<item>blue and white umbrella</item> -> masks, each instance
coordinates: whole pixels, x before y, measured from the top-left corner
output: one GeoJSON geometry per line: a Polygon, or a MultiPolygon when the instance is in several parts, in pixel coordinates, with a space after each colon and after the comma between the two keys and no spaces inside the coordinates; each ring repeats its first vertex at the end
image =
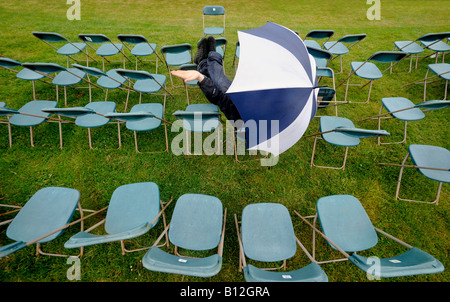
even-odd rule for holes
{"type": "Polygon", "coordinates": [[[245,126],[247,149],[252,150],[262,150],[277,156],[291,147],[302,137],[317,110],[318,85],[317,81],[315,60],[309,53],[301,38],[293,31],[285,27],[268,22],[265,26],[245,31],[238,31],[238,37],[240,44],[240,58],[238,68],[234,79],[227,92],[240,113],[245,126]],[[256,125],[257,130],[252,133],[251,128],[256,125]]]}

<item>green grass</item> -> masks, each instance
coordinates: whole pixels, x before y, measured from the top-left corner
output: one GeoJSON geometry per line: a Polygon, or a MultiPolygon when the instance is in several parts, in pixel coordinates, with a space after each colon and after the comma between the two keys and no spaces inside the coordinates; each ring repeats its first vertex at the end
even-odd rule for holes
{"type": "MultiPolygon", "coordinates": [[[[258,162],[236,163],[233,155],[191,156],[176,156],[171,153],[135,153],[132,133],[122,126],[122,149],[117,149],[117,126],[109,125],[93,131],[94,150],[88,149],[87,130],[69,124],[63,126],[64,146],[60,151],[57,124],[47,123],[34,128],[35,148],[30,147],[28,128],[13,127],[13,147],[8,147],[7,126],[0,127],[0,203],[22,205],[38,190],[46,186],[64,186],[78,189],[81,193],[81,205],[88,209],[99,209],[108,205],[112,192],[122,184],[152,180],[160,186],[162,200],[176,199],[184,193],[201,193],[217,196],[228,210],[223,267],[219,274],[210,278],[199,278],[151,272],[143,268],[141,260],[146,251],[121,256],[119,243],[104,244],[86,248],[81,259],[82,281],[192,281],[235,282],[244,281],[242,273],[238,271],[239,252],[233,215],[240,214],[246,204],[262,202],[280,202],[291,211],[298,237],[310,247],[310,231],[293,213],[294,209],[305,215],[312,215],[319,197],[336,194],[351,194],[361,200],[374,225],[433,255],[448,268],[449,232],[449,186],[444,184],[439,206],[396,201],[394,197],[399,168],[378,166],[379,162],[400,163],[406,154],[408,145],[413,143],[436,145],[449,148],[448,110],[427,112],[424,120],[409,123],[407,144],[378,146],[375,139],[364,139],[358,147],[350,148],[345,171],[312,168],[309,164],[314,140],[305,137],[281,156],[277,165],[270,168],[260,166],[258,162]]],[[[188,42],[195,47],[202,34],[202,8],[206,3],[198,1],[81,1],[81,21],[68,21],[66,17],[68,6],[65,1],[1,2],[0,7],[1,42],[0,55],[24,62],[54,62],[65,66],[65,59],[32,35],[32,31],[55,31],[76,42],[79,33],[102,33],[116,40],[116,34],[142,34],[160,46],[188,42]]],[[[344,73],[336,75],[338,84],[346,78],[352,61],[362,61],[376,51],[393,49],[393,41],[414,39],[426,33],[448,31],[449,4],[445,1],[381,0],[381,21],[370,21],[365,17],[368,6],[364,0],[338,1],[267,1],[223,1],[226,11],[226,36],[230,45],[225,57],[227,74],[232,78],[234,74],[232,63],[237,31],[261,26],[271,21],[298,31],[301,37],[313,29],[334,29],[336,38],[345,34],[366,33],[368,37],[343,57],[344,73]]],[[[376,121],[357,121],[377,114],[383,97],[403,96],[418,104],[423,98],[423,85],[401,86],[424,77],[427,66],[433,59],[420,59],[418,69],[408,73],[409,62],[402,62],[374,84],[371,101],[368,105],[354,104],[339,106],[339,116],[350,118],[359,128],[377,128],[376,121]]],[[[36,256],[34,247],[29,247],[0,260],[0,281],[67,281],[66,272],[70,266],[64,258],[36,256]]],[[[0,99],[11,108],[18,109],[32,98],[31,84],[15,78],[14,73],[1,69],[0,74],[0,99]]],[[[438,185],[411,170],[405,173],[403,192],[410,197],[431,200],[438,185]]],[[[367,276],[348,261],[322,265],[330,281],[367,282],[367,276]]],[[[318,142],[317,164],[340,165],[344,150],[318,142]]],[[[164,148],[164,134],[162,129],[149,133],[140,133],[139,141],[142,150],[148,151],[164,148]]],[[[168,85],[174,97],[167,100],[166,119],[173,121],[172,113],[187,106],[183,88],[173,89],[168,85]]],[[[381,280],[388,282],[450,281],[448,272],[381,280]]],[[[390,256],[403,250],[381,236],[380,243],[372,255],[390,256]]],[[[68,89],[69,106],[84,106],[88,101],[88,91],[68,89]]],[[[128,242],[130,246],[151,244],[163,227],[159,225],[147,235],[128,242]]],[[[38,99],[55,99],[55,87],[42,83],[36,83],[38,99]]],[[[78,230],[73,226],[59,238],[44,248],[65,252],[61,245],[78,230]]],[[[393,136],[388,139],[400,138],[402,123],[391,119],[382,125],[393,136]]],[[[126,91],[110,91],[109,100],[117,102],[117,111],[123,112],[126,91]]],[[[443,98],[443,81],[429,86],[428,99],[443,98]]],[[[300,251],[288,264],[290,270],[309,263],[300,251]]],[[[350,88],[351,101],[365,100],[367,89],[350,88]]],[[[191,103],[204,103],[208,102],[198,89],[191,89],[191,103]]],[[[323,242],[318,242],[322,257],[336,254],[323,242]]],[[[314,134],[318,126],[318,117],[311,122],[306,134],[314,134]]],[[[7,245],[6,226],[0,226],[1,245],[7,245]]],[[[104,92],[95,90],[93,100],[103,100],[104,92]]],[[[144,102],[161,101],[157,96],[144,96],[144,102]]],[[[138,95],[132,94],[128,109],[138,102],[138,95]]],[[[343,85],[337,89],[338,99],[343,100],[344,90],[343,85]]],[[[330,63],[334,70],[339,70],[339,60],[330,63]]],[[[330,107],[317,114],[334,114],[330,107]]],[[[169,144],[178,133],[171,133],[169,127],[169,144]]],[[[146,65],[144,69],[153,72],[154,65],[146,65]]],[[[160,73],[168,74],[164,66],[160,66],[160,73]]],[[[91,225],[100,218],[88,220],[87,225],[91,225]]],[[[173,209],[173,205],[168,208],[168,220],[173,209]]]]}

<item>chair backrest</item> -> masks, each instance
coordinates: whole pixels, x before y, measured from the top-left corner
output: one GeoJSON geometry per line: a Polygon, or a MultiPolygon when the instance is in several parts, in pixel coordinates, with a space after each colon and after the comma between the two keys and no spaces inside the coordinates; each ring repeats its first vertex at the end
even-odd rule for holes
{"type": "Polygon", "coordinates": [[[20,66],[22,66],[22,63],[20,62],[9,58],[1,57],[0,60],[0,66],[6,68],[14,68],[20,66]]]}
{"type": "Polygon", "coordinates": [[[148,43],[148,40],[142,35],[130,35],[120,34],[116,37],[122,42],[133,44],[146,43],[148,43]]]}
{"type": "Polygon", "coordinates": [[[443,32],[441,33],[429,33],[422,36],[417,39],[417,41],[426,42],[432,42],[445,39],[446,38],[450,37],[450,32],[443,32]]]}
{"type": "Polygon", "coordinates": [[[272,262],[288,259],[295,255],[296,251],[296,242],[295,235],[290,215],[287,209],[284,205],[277,203],[254,203],[246,206],[242,212],[241,225],[241,230],[244,253],[249,258],[257,261],[272,262]]]}
{"type": "Polygon", "coordinates": [[[67,42],[67,39],[60,34],[59,33],[49,32],[32,32],[33,35],[39,39],[45,41],[52,43],[55,42],[67,42]]]}
{"type": "Polygon", "coordinates": [[[390,63],[399,61],[404,58],[408,55],[406,52],[398,51],[380,51],[375,53],[367,60],[383,63],[390,63]]]}
{"type": "Polygon", "coordinates": [[[160,191],[158,185],[152,182],[142,182],[123,185],[119,187],[113,192],[109,205],[106,217],[105,225],[105,229],[109,234],[113,234],[131,230],[147,223],[151,226],[152,222],[158,214],[160,210],[160,191]]]}
{"type": "Polygon", "coordinates": [[[181,43],[183,44],[169,45],[162,46],[160,50],[163,55],[168,65],[177,66],[184,64],[191,63],[192,59],[192,45],[188,43],[181,43]]]}
{"type": "Polygon", "coordinates": [[[203,8],[203,15],[224,15],[225,13],[225,8],[222,6],[206,6],[204,7],[203,8]]]}
{"type": "Polygon", "coordinates": [[[368,249],[376,245],[378,241],[378,237],[374,228],[365,210],[358,199],[350,195],[334,195],[320,198],[316,204],[318,218],[324,234],[334,243],[346,252],[355,252],[368,249]]]}
{"type": "Polygon", "coordinates": [[[78,34],[79,38],[85,42],[96,43],[96,44],[110,42],[112,43],[110,39],[105,35],[101,34],[78,34]]]}
{"type": "Polygon", "coordinates": [[[153,79],[154,81],[154,78],[149,72],[145,71],[132,70],[120,69],[116,69],[116,71],[120,76],[133,79],[136,80],[146,80],[153,79]]]}
{"type": "Polygon", "coordinates": [[[331,59],[333,55],[329,51],[313,47],[307,46],[307,49],[310,54],[316,59],[322,59],[329,60],[331,59]]]}
{"type": "Polygon", "coordinates": [[[66,68],[63,67],[58,64],[54,63],[23,63],[22,66],[33,71],[49,74],[50,73],[55,73],[59,72],[66,71],[66,68]]]}
{"type": "Polygon", "coordinates": [[[360,41],[364,39],[367,35],[365,34],[353,34],[351,35],[345,35],[341,37],[338,41],[338,42],[347,43],[355,43],[360,41]]]}
{"type": "Polygon", "coordinates": [[[200,194],[184,194],[178,199],[173,212],[169,232],[169,240],[175,245],[185,249],[196,250],[209,250],[218,246],[220,242],[223,222],[223,207],[221,201],[216,197],[200,194]]]}
{"type": "Polygon", "coordinates": [[[312,30],[306,34],[305,39],[307,38],[318,39],[318,40],[323,39],[327,39],[327,40],[332,36],[334,35],[334,31],[332,30],[312,30]]]}
{"type": "Polygon", "coordinates": [[[107,76],[107,74],[103,71],[97,68],[93,67],[84,66],[79,64],[74,63],[72,66],[90,75],[92,75],[98,77],[103,76],[107,76]]]}

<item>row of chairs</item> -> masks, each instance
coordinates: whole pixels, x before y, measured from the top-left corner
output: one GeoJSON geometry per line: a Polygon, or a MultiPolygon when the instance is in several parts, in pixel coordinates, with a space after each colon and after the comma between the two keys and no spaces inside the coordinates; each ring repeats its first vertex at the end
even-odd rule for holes
{"type": "MultiPolygon", "coordinates": [[[[222,269],[227,212],[219,198],[210,195],[187,193],[177,198],[169,224],[165,211],[173,201],[162,202],[158,185],[152,182],[141,182],[123,185],[114,190],[108,206],[96,211],[82,209],[80,202],[80,192],[76,189],[61,187],[46,187],[36,192],[23,206],[10,212],[18,211],[16,217],[1,224],[9,224],[6,233],[13,242],[0,248],[0,256],[4,257],[37,243],[37,252],[44,255],[65,256],[41,251],[41,244],[57,238],[68,228],[79,223],[82,229],[63,244],[66,249],[81,249],[77,257],[82,257],[84,247],[120,241],[122,254],[147,250],[142,259],[143,266],[150,271],[201,277],[210,277],[219,273],[222,269]],[[163,230],[151,246],[127,249],[124,242],[145,235],[162,220],[163,230]],[[84,221],[106,211],[106,217],[85,230],[84,221]],[[80,219],[71,221],[78,206],[80,219]],[[92,231],[103,224],[105,231],[92,231]],[[192,256],[192,251],[204,253],[192,256]],[[169,248],[172,244],[174,248],[173,254],[169,248]]],[[[371,221],[360,201],[352,195],[333,195],[320,198],[317,202],[315,216],[303,216],[297,211],[293,212],[313,230],[311,253],[296,235],[288,208],[279,203],[255,203],[245,206],[239,219],[237,214],[234,215],[239,247],[239,269],[247,282],[293,281],[310,282],[328,282],[328,276],[319,264],[335,261],[349,260],[363,271],[373,276],[386,278],[412,275],[441,273],[444,269],[442,263],[431,255],[373,226],[371,221]],[[375,266],[372,258],[363,256],[363,252],[379,244],[377,233],[384,235],[405,247],[407,252],[387,258],[378,258],[375,266]],[[343,254],[344,259],[318,259],[316,234],[322,236],[330,246],[343,254]],[[297,254],[297,244],[308,257],[310,263],[298,269],[288,270],[286,262],[297,254]],[[279,268],[268,267],[270,263],[281,263],[279,268]],[[320,229],[315,225],[320,221],[320,229]]],[[[297,263],[289,267],[299,267],[297,263]]]]}

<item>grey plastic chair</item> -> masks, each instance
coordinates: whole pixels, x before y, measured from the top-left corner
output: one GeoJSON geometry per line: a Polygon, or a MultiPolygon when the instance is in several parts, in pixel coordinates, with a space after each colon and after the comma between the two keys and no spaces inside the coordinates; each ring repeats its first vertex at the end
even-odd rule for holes
{"type": "Polygon", "coordinates": [[[334,34],[334,30],[312,30],[306,34],[305,37],[304,42],[306,46],[315,48],[322,49],[323,44],[327,42],[334,34]],[[324,40],[321,45],[320,43],[319,45],[319,40],[324,40]]]}
{"type": "Polygon", "coordinates": [[[225,18],[225,7],[217,5],[213,5],[211,6],[204,6],[202,11],[203,13],[203,33],[205,36],[224,35],[225,33],[225,27],[226,23],[225,18]],[[217,23],[219,16],[222,23],[217,23]]]}
{"type": "Polygon", "coordinates": [[[316,263],[295,234],[290,215],[287,209],[284,205],[277,203],[258,203],[248,205],[243,209],[240,225],[236,213],[235,220],[239,245],[239,271],[244,271],[244,277],[247,282],[327,282],[328,278],[322,268],[316,263]],[[287,260],[293,258],[297,252],[297,243],[311,260],[311,263],[299,269],[287,271],[287,260]],[[280,268],[273,268],[273,264],[269,268],[267,263],[281,263],[280,268]],[[247,258],[252,260],[249,260],[256,264],[247,263],[247,258]]]}
{"type": "Polygon", "coordinates": [[[393,236],[388,233],[373,226],[371,221],[360,201],[352,195],[333,195],[320,198],[317,202],[316,207],[317,213],[313,216],[302,217],[298,212],[295,213],[313,228],[313,242],[314,256],[316,253],[316,233],[325,239],[330,246],[344,255],[344,258],[338,259],[328,259],[317,261],[320,264],[340,261],[349,260],[360,269],[369,274],[376,277],[386,278],[424,274],[432,274],[444,271],[444,267],[441,262],[429,254],[416,247],[410,245],[393,236]],[[372,257],[361,256],[368,251],[379,244],[377,232],[397,243],[407,251],[401,254],[386,258],[372,257]],[[309,222],[306,218],[314,218],[313,223],[309,222]],[[318,219],[321,231],[316,225],[318,219]]]}
{"type": "Polygon", "coordinates": [[[164,61],[169,73],[169,77],[171,81],[172,88],[175,88],[172,77],[171,72],[172,68],[181,66],[185,64],[193,64],[192,44],[186,43],[181,43],[183,44],[167,45],[162,46],[160,50],[163,56],[164,61]]]}
{"type": "Polygon", "coordinates": [[[170,224],[164,231],[142,259],[142,263],[145,268],[152,271],[201,277],[210,277],[219,273],[222,267],[226,216],[226,208],[224,209],[221,201],[217,197],[201,194],[184,194],[178,198],[173,213],[170,224]],[[159,239],[163,237],[168,232],[169,242],[175,246],[175,253],[173,254],[165,251],[157,246],[159,239]],[[183,255],[179,254],[179,249],[184,249],[183,255]],[[188,256],[191,252],[197,255],[188,256]]]}

